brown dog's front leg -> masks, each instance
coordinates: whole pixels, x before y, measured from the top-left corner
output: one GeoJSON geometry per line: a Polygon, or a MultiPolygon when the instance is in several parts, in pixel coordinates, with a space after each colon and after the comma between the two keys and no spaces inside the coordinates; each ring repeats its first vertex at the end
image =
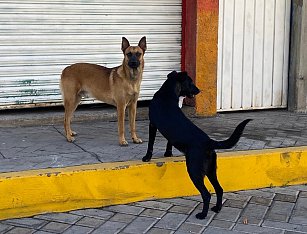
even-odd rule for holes
{"type": "Polygon", "coordinates": [[[117,104],[118,125],[119,143],[122,146],[128,146],[128,142],[125,139],[125,129],[124,125],[125,119],[125,105],[123,104],[117,104]]]}
{"type": "Polygon", "coordinates": [[[129,105],[129,120],[131,136],[134,143],[139,144],[143,143],[141,142],[143,141],[139,138],[138,137],[136,133],[136,114],[137,106],[137,102],[134,102],[129,105]]]}

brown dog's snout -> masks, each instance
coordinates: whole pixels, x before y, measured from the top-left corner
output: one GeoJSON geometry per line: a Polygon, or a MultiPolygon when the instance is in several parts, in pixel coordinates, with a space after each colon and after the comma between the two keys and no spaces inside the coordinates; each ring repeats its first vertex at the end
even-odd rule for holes
{"type": "Polygon", "coordinates": [[[131,68],[136,68],[140,65],[140,61],[135,57],[137,56],[133,56],[129,59],[128,64],[128,66],[131,68]]]}

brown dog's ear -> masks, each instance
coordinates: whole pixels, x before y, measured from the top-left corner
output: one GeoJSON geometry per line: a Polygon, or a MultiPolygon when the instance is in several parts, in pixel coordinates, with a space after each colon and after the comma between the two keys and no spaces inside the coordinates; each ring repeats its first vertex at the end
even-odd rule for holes
{"type": "Polygon", "coordinates": [[[178,73],[175,71],[173,71],[167,75],[168,78],[172,78],[177,76],[178,73]]]}
{"type": "Polygon", "coordinates": [[[138,45],[143,51],[144,54],[147,49],[146,38],[145,36],[141,38],[138,44],[138,45]]]}
{"type": "Polygon", "coordinates": [[[124,54],[125,51],[130,45],[129,41],[124,37],[122,37],[122,48],[121,48],[124,54]]]}

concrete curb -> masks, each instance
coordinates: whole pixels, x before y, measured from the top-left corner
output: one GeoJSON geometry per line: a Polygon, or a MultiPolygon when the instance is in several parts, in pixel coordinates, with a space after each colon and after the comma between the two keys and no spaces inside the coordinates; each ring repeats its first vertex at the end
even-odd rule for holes
{"type": "MultiPolygon", "coordinates": [[[[0,204],[0,220],[4,219],[31,216],[37,214],[49,212],[60,212],[78,209],[128,203],[142,200],[196,195],[198,193],[191,182],[186,171],[184,157],[156,159],[148,163],[137,161],[108,163],[53,169],[47,169],[7,173],[0,173],[0,189],[1,193],[0,204]]],[[[225,192],[276,186],[281,186],[307,183],[307,146],[296,147],[261,150],[256,150],[222,153],[218,153],[218,177],[225,192]]],[[[206,180],[209,190],[213,191],[211,186],[206,180]]]]}

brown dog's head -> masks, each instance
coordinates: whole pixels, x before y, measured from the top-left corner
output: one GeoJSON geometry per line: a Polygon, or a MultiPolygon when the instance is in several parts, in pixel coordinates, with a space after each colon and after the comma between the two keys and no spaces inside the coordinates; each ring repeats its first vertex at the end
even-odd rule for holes
{"type": "Polygon", "coordinates": [[[131,69],[133,69],[133,75],[137,70],[138,72],[140,67],[142,70],[144,66],[144,62],[143,57],[145,52],[147,48],[146,43],[146,38],[145,36],[141,38],[138,44],[138,46],[130,46],[130,44],[128,40],[124,37],[122,39],[122,50],[124,54],[124,63],[125,67],[127,67],[131,69]]]}

